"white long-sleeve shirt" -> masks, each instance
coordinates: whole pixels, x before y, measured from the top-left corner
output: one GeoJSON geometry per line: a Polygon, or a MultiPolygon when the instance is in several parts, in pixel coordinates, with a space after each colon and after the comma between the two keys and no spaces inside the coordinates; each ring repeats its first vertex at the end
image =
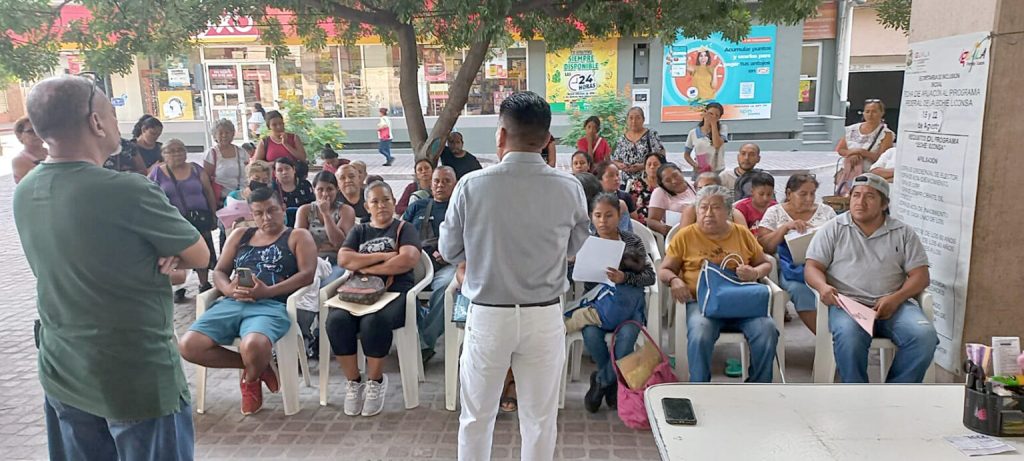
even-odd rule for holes
{"type": "Polygon", "coordinates": [[[555,299],[567,290],[567,257],[576,254],[588,236],[589,219],[582,184],[570,174],[549,167],[538,153],[512,152],[506,154],[500,164],[465,175],[456,186],[440,230],[439,249],[444,259],[452,263],[468,262],[462,293],[475,302],[491,304],[527,304],[555,299]]]}

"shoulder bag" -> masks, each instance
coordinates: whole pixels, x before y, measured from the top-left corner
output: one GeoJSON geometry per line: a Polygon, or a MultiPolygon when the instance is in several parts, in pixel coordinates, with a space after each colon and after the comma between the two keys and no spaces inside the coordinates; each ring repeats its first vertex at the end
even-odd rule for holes
{"type": "MultiPolygon", "coordinates": [[[[375,275],[364,274],[356,272],[338,288],[338,297],[343,301],[365,305],[371,305],[377,302],[383,295],[393,282],[394,276],[383,277],[375,275]]],[[[401,231],[405,221],[399,220],[399,226],[396,232],[396,251],[400,248],[400,239],[401,231]]]]}
{"type": "Polygon", "coordinates": [[[657,384],[679,382],[672,370],[668,358],[647,331],[642,324],[634,320],[623,322],[614,332],[610,348],[611,359],[617,378],[617,413],[625,425],[634,429],[649,429],[649,422],[644,400],[644,393],[647,388],[657,384]],[[615,339],[619,330],[625,324],[635,324],[646,338],[643,347],[622,358],[615,356],[615,339]]]}
{"type": "MultiPolygon", "coordinates": [[[[167,166],[167,174],[171,179],[184,209],[183,217],[200,232],[207,232],[212,230],[215,226],[214,215],[211,210],[190,210],[173,171],[167,166]]],[[[196,165],[192,164],[191,169],[193,174],[198,174],[196,165]]],[[[204,201],[205,199],[205,190],[204,192],[204,201]]]]}
{"type": "Polygon", "coordinates": [[[743,260],[738,254],[729,254],[722,261],[721,265],[705,260],[698,280],[697,291],[697,303],[704,317],[718,319],[740,319],[769,316],[772,299],[771,291],[769,287],[756,281],[750,282],[742,282],[734,271],[726,268],[727,262],[734,261],[738,264],[743,264],[743,260]]]}

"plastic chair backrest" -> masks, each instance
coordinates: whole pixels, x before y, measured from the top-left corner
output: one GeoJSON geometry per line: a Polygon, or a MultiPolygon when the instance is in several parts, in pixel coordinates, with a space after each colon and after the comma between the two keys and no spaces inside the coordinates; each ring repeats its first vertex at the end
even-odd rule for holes
{"type": "Polygon", "coordinates": [[[632,220],[633,232],[641,238],[653,263],[661,259],[661,254],[654,236],[651,230],[642,224],[635,220],[632,220]]]}

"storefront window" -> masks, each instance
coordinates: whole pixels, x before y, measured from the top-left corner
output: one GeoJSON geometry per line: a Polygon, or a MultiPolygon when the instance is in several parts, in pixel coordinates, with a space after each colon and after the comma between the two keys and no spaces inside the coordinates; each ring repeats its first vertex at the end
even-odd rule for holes
{"type": "Polygon", "coordinates": [[[515,47],[504,50],[492,50],[491,58],[485,61],[477,75],[471,88],[466,107],[466,115],[485,115],[496,114],[501,102],[514,92],[526,90],[526,47],[515,47]]]}
{"type": "Polygon", "coordinates": [[[189,54],[161,60],[153,58],[139,58],[139,71],[144,113],[155,115],[162,121],[179,121],[200,120],[204,118],[203,97],[197,77],[202,71],[198,50],[193,50],[189,54]]]}
{"type": "Polygon", "coordinates": [[[301,65],[303,96],[304,105],[318,113],[320,117],[342,117],[342,111],[340,103],[340,86],[336,80],[338,73],[337,47],[331,46],[318,52],[303,50],[300,61],[301,65]]]}
{"type": "Polygon", "coordinates": [[[362,85],[363,66],[362,54],[362,47],[358,46],[338,47],[338,61],[340,69],[338,75],[342,87],[341,102],[343,117],[372,117],[367,89],[362,85]]]}
{"type": "Polygon", "coordinates": [[[303,97],[302,78],[300,66],[301,66],[301,52],[299,46],[289,46],[290,54],[286,57],[277,60],[276,64],[278,79],[278,95],[277,99],[280,101],[301,101],[303,97]]]}
{"type": "MultiPolygon", "coordinates": [[[[368,104],[368,116],[377,116],[377,108],[388,108],[391,116],[405,116],[399,92],[399,70],[401,59],[398,47],[394,47],[382,45],[362,45],[363,68],[361,77],[368,104]]],[[[350,114],[349,117],[356,116],[350,114]]]]}
{"type": "Polygon", "coordinates": [[[428,101],[426,109],[426,116],[436,116],[440,114],[448,100],[451,85],[453,84],[464,59],[463,51],[447,52],[438,47],[419,46],[419,52],[422,57],[424,78],[427,88],[428,101]]]}

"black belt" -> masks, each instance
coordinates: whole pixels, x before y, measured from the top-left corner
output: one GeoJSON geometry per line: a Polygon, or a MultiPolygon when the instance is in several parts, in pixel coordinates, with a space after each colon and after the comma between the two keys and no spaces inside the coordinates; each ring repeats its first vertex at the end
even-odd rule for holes
{"type": "Polygon", "coordinates": [[[481,306],[490,307],[506,308],[523,307],[537,307],[548,306],[561,303],[559,298],[555,298],[549,301],[541,302],[528,303],[512,304],[492,304],[480,302],[473,302],[473,304],[481,306]]]}

